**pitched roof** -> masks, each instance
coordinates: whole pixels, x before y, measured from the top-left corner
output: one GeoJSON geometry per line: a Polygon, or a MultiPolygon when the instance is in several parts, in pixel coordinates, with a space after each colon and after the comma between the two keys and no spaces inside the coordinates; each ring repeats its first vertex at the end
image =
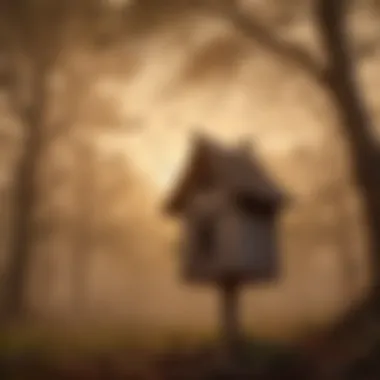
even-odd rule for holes
{"type": "Polygon", "coordinates": [[[241,194],[250,195],[259,202],[269,203],[275,206],[281,204],[284,198],[283,194],[266,174],[253,154],[244,147],[225,147],[210,139],[203,136],[196,136],[188,163],[170,198],[165,207],[168,212],[172,214],[180,213],[183,209],[189,197],[191,197],[200,186],[208,181],[212,181],[214,185],[223,189],[228,195],[241,194]]]}

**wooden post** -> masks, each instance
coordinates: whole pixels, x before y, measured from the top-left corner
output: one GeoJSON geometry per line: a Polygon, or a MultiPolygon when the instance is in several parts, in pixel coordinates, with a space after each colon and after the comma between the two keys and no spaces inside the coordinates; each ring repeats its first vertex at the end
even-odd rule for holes
{"type": "Polygon", "coordinates": [[[236,282],[225,282],[221,284],[222,296],[222,326],[223,351],[226,360],[225,364],[231,368],[235,367],[239,354],[240,333],[238,313],[238,296],[239,284],[236,282]]]}

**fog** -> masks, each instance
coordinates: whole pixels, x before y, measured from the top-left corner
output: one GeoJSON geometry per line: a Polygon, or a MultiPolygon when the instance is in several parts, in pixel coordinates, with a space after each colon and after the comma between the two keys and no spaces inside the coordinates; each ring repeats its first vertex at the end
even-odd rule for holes
{"type": "MultiPolygon", "coordinates": [[[[342,141],[333,109],[321,88],[300,70],[291,66],[237,29],[226,17],[207,11],[176,12],[166,20],[164,10],[146,14],[147,20],[129,24],[126,36],[108,48],[98,50],[73,42],[60,52],[49,78],[49,99],[45,118],[50,126],[63,121],[68,127],[45,147],[40,160],[38,182],[39,193],[35,215],[36,233],[33,239],[33,258],[28,289],[30,305],[35,315],[54,320],[117,323],[171,329],[196,329],[207,331],[217,326],[218,294],[211,288],[190,286],[180,281],[178,269],[178,252],[174,249],[179,225],[162,213],[162,203],[169,193],[186,160],[194,132],[203,132],[226,144],[246,139],[252,141],[255,151],[269,172],[292,197],[291,205],[282,216],[280,252],[283,272],[279,283],[245,289],[242,310],[244,322],[251,331],[261,335],[288,336],[322,326],[344,312],[350,303],[360,298],[369,283],[369,271],[362,231],[360,204],[349,172],[346,148],[342,141]]],[[[22,148],[22,134],[18,117],[11,108],[8,95],[3,91],[0,100],[1,139],[0,162],[2,256],[5,263],[9,220],[12,216],[12,173],[22,148]]],[[[380,57],[378,49],[359,63],[361,79],[376,119],[380,109],[376,95],[380,74],[378,68],[380,57]]],[[[306,12],[282,30],[285,39],[303,43],[318,52],[318,44],[306,12]]],[[[357,42],[372,38],[380,32],[364,11],[356,16],[357,42]]]]}

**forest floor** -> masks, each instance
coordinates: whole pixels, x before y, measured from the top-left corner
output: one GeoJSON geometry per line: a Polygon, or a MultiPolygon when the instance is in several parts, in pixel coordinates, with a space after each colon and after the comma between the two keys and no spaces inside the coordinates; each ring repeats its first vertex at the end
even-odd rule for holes
{"type": "MultiPolygon", "coordinates": [[[[209,336],[195,338],[194,333],[162,335],[152,333],[138,334],[134,331],[110,330],[85,330],[52,329],[41,327],[25,328],[20,326],[0,330],[0,380],[58,379],[107,380],[118,379],[155,380],[218,379],[226,378],[222,369],[223,362],[220,347],[215,339],[209,336]]],[[[244,343],[244,353],[239,369],[240,375],[231,378],[252,379],[309,379],[309,371],[298,353],[288,347],[250,340],[244,343]]]]}

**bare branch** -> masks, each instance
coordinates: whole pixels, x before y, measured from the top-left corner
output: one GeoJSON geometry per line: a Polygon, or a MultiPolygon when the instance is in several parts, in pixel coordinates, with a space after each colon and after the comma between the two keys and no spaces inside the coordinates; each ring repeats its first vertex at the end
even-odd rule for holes
{"type": "Polygon", "coordinates": [[[372,55],[377,52],[380,47],[380,35],[376,34],[375,36],[365,41],[361,44],[355,48],[353,54],[360,60],[364,60],[372,55]]]}
{"type": "Polygon", "coordinates": [[[241,10],[235,0],[228,0],[224,3],[223,12],[225,17],[232,21],[233,25],[240,31],[250,38],[254,40],[264,48],[276,55],[281,59],[302,70],[309,75],[315,80],[324,83],[326,79],[325,72],[322,64],[319,64],[317,58],[312,55],[309,51],[294,43],[285,40],[278,34],[269,29],[266,25],[252,15],[248,15],[241,10]]]}
{"type": "Polygon", "coordinates": [[[344,125],[349,136],[358,147],[358,149],[365,149],[366,155],[370,154],[374,147],[374,140],[372,135],[371,120],[360,90],[355,72],[353,56],[353,50],[349,43],[346,31],[346,24],[347,0],[334,0],[333,2],[326,0],[320,0],[318,4],[317,13],[317,20],[321,34],[321,40],[328,57],[329,66],[328,70],[330,79],[330,87],[339,103],[339,108],[351,112],[342,112],[342,116],[346,116],[344,125]],[[366,150],[370,147],[370,151],[366,150]]]}

